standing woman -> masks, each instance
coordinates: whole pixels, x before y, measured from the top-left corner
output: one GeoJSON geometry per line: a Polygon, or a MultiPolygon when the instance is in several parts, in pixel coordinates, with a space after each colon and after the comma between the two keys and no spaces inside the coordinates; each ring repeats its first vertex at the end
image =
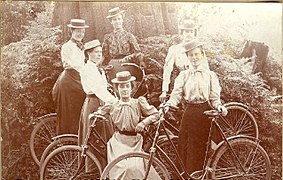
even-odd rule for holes
{"type": "MultiPolygon", "coordinates": [[[[88,132],[88,129],[90,125],[89,116],[90,113],[96,111],[100,105],[100,99],[104,102],[111,102],[116,100],[114,96],[107,90],[107,82],[105,74],[101,72],[98,67],[101,62],[102,64],[102,48],[99,40],[93,40],[85,44],[85,49],[86,63],[83,68],[80,74],[81,78],[81,82],[84,90],[86,94],[86,98],[82,108],[78,134],[79,138],[78,144],[81,145],[83,142],[88,132]]],[[[96,129],[100,134],[103,139],[107,142],[110,137],[112,136],[113,132],[113,127],[110,121],[100,121],[96,123],[96,129]]],[[[99,159],[103,167],[107,164],[104,158],[99,158],[100,156],[93,152],[99,159]]],[[[96,144],[97,138],[92,135],[89,140],[91,144],[96,144]]],[[[99,146],[96,147],[99,148],[99,146]]]]}
{"type": "Polygon", "coordinates": [[[189,60],[187,60],[187,57],[184,51],[184,49],[183,45],[188,42],[192,40],[196,37],[197,33],[197,28],[194,21],[186,19],[182,21],[184,22],[179,26],[179,33],[182,37],[182,42],[179,44],[171,46],[168,50],[167,57],[166,55],[163,73],[162,92],[159,98],[162,103],[166,98],[167,94],[171,88],[169,88],[169,84],[173,87],[174,81],[174,80],[181,71],[189,68],[189,60]]]}
{"type": "Polygon", "coordinates": [[[225,116],[227,113],[227,109],[221,104],[220,97],[220,93],[221,89],[217,75],[209,69],[208,62],[201,44],[199,41],[195,40],[188,43],[184,44],[185,53],[190,61],[190,65],[189,69],[181,72],[176,79],[174,84],[174,88],[167,103],[167,104],[175,106],[183,99],[185,100],[185,111],[181,121],[178,142],[178,151],[188,173],[203,169],[204,161],[205,159],[206,145],[208,138],[211,121],[208,118],[203,112],[212,108],[215,108],[225,116]]]}
{"type": "Polygon", "coordinates": [[[136,63],[141,66],[145,66],[145,63],[143,61],[143,56],[141,52],[140,48],[134,35],[129,32],[125,31],[123,27],[124,19],[124,10],[122,10],[118,7],[109,10],[109,15],[106,17],[109,21],[113,27],[114,31],[104,36],[104,41],[102,46],[103,54],[105,58],[103,64],[110,64],[115,67],[109,72],[109,79],[114,78],[117,72],[124,70],[128,70],[133,74],[134,69],[127,67],[122,67],[121,64],[123,62],[132,62],[136,63]]]}
{"type": "Polygon", "coordinates": [[[60,75],[57,80],[53,88],[52,94],[55,105],[57,116],[57,120],[56,129],[58,134],[64,134],[68,133],[77,134],[78,130],[81,108],[85,98],[85,94],[82,88],[80,77],[80,72],[84,64],[85,57],[83,49],[84,47],[82,41],[85,35],[85,29],[89,27],[89,26],[85,24],[85,20],[79,19],[71,19],[70,23],[66,26],[70,28],[71,34],[71,39],[64,44],[61,49],[61,58],[63,65],[64,71],[60,75]]]}

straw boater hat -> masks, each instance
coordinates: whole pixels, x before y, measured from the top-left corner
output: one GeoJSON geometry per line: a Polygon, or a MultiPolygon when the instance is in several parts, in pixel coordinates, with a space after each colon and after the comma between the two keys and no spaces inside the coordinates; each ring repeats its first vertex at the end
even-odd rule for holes
{"type": "Polygon", "coordinates": [[[196,29],[197,28],[195,22],[192,20],[184,20],[182,24],[179,25],[179,29],[182,30],[192,29],[196,29]]]}
{"type": "Polygon", "coordinates": [[[84,47],[85,49],[83,50],[86,50],[100,46],[101,46],[101,42],[100,44],[99,40],[93,40],[91,41],[90,41],[86,43],[85,43],[84,47]]]}
{"type": "Polygon", "coordinates": [[[185,50],[184,52],[187,52],[192,50],[198,47],[201,47],[202,45],[202,44],[199,40],[195,39],[196,40],[193,40],[184,44],[183,46],[185,50]]]}
{"type": "Polygon", "coordinates": [[[114,83],[118,84],[121,83],[126,83],[136,80],[136,79],[133,75],[132,77],[129,71],[122,71],[117,73],[116,74],[116,78],[112,79],[111,82],[114,83]]]}
{"type": "Polygon", "coordinates": [[[76,28],[80,29],[84,28],[88,28],[89,26],[85,24],[85,20],[81,19],[71,19],[70,22],[71,23],[67,25],[67,27],[72,28],[76,28]]]}
{"type": "Polygon", "coordinates": [[[107,12],[109,12],[109,14],[106,18],[108,19],[116,16],[125,12],[125,10],[122,10],[118,7],[114,7],[116,8],[111,9],[107,12]]]}

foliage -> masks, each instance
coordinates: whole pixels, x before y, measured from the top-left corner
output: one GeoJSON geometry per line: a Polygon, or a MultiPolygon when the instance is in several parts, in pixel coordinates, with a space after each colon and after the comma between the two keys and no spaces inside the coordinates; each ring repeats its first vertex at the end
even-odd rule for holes
{"type": "Polygon", "coordinates": [[[3,43],[0,45],[7,45],[12,42],[16,42],[21,40],[25,35],[27,31],[26,27],[29,27],[30,23],[30,21],[35,19],[36,18],[38,13],[44,11],[44,7],[46,2],[18,1],[19,2],[5,1],[1,3],[1,11],[2,9],[1,18],[1,24],[3,35],[3,43]]]}
{"type": "MultiPolygon", "coordinates": [[[[49,4],[45,5],[45,11],[38,13],[34,21],[25,20],[29,25],[25,32],[26,36],[19,41],[2,47],[1,82],[2,90],[1,94],[2,100],[2,116],[1,122],[2,130],[1,134],[2,138],[2,174],[5,179],[38,179],[38,168],[33,162],[29,153],[28,141],[33,127],[34,120],[40,116],[54,111],[51,95],[51,90],[58,76],[62,69],[59,58],[60,42],[60,31],[58,27],[51,27],[50,22],[52,18],[52,13],[53,7],[49,4]]],[[[227,102],[234,101],[241,102],[250,106],[258,121],[261,143],[268,153],[273,166],[273,174],[272,179],[280,179],[282,170],[281,168],[282,164],[281,158],[282,146],[281,127],[282,107],[278,92],[269,89],[266,81],[262,78],[261,74],[251,74],[252,64],[245,58],[239,59],[239,54],[241,53],[244,41],[232,39],[218,34],[201,37],[205,42],[205,48],[211,69],[217,73],[222,87],[222,101],[227,102]]],[[[145,73],[153,76],[154,81],[151,88],[161,88],[161,80],[164,62],[168,49],[173,44],[178,43],[180,39],[177,35],[167,36],[162,35],[139,40],[140,46],[148,61],[148,66],[145,73]]],[[[278,70],[282,67],[277,63],[278,59],[269,54],[265,73],[270,73],[277,85],[282,79],[282,73],[278,70]]]]}
{"type": "Polygon", "coordinates": [[[9,179],[26,179],[32,174],[28,173],[35,167],[31,159],[27,143],[31,133],[33,120],[40,116],[54,111],[51,96],[51,90],[60,70],[59,65],[59,45],[56,41],[59,39],[60,31],[58,27],[50,27],[50,18],[52,14],[52,7],[50,6],[46,10],[39,14],[38,13],[35,21],[30,22],[31,26],[27,29],[27,35],[20,41],[7,45],[2,48],[1,81],[2,90],[1,94],[2,100],[2,122],[1,120],[3,142],[2,151],[3,162],[3,176],[9,179]],[[17,165],[26,165],[19,168],[17,165]]]}

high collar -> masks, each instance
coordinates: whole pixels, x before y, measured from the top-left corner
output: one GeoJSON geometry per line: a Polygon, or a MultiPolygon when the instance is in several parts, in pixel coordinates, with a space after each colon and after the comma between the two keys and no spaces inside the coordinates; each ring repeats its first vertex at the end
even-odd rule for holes
{"type": "Polygon", "coordinates": [[[122,29],[115,30],[112,32],[116,33],[120,33],[124,32],[124,31],[123,27],[122,29]]]}
{"type": "Polygon", "coordinates": [[[122,106],[125,105],[129,105],[130,107],[132,98],[130,98],[128,102],[124,102],[120,100],[119,99],[118,105],[122,106]]]}
{"type": "Polygon", "coordinates": [[[210,71],[210,70],[207,58],[205,58],[201,60],[200,64],[196,67],[195,67],[192,65],[189,66],[189,70],[192,71],[210,71]]]}

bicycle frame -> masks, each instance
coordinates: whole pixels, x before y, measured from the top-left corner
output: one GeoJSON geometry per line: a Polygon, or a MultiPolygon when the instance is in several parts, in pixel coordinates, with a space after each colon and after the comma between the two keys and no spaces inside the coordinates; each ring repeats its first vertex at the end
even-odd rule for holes
{"type": "MultiPolygon", "coordinates": [[[[102,153],[104,152],[100,152],[100,150],[92,144],[88,142],[91,134],[94,133],[103,144],[103,145],[106,149],[106,143],[102,137],[99,134],[95,128],[97,120],[100,118],[104,120],[107,119],[102,116],[96,116],[91,124],[88,129],[89,129],[87,134],[84,140],[83,141],[82,145],[80,145],[82,148],[83,149],[81,155],[80,153],[80,157],[82,157],[82,160],[80,161],[78,170],[81,170],[83,167],[85,162],[84,159],[86,156],[86,150],[90,148],[88,146],[100,155],[100,157],[104,157],[102,158],[106,159],[106,156],[102,153]]],[[[78,173],[77,171],[75,175],[73,178],[77,178],[76,177],[78,173]]]]}
{"type": "MultiPolygon", "coordinates": [[[[165,159],[179,179],[186,179],[183,175],[191,179],[201,179],[203,180],[207,174],[211,171],[210,164],[212,161],[215,154],[217,154],[217,150],[222,146],[226,144],[227,144],[234,158],[235,162],[236,163],[240,165],[240,167],[244,174],[247,173],[240,161],[235,152],[231,146],[229,141],[238,138],[247,138],[252,139],[257,141],[257,144],[259,144],[259,140],[253,137],[242,135],[232,136],[228,138],[226,138],[223,131],[217,121],[220,118],[216,117],[212,117],[211,127],[214,122],[214,124],[215,124],[222,137],[222,140],[212,154],[207,161],[205,165],[205,168],[200,177],[196,178],[193,177],[187,173],[178,153],[176,148],[171,139],[170,136],[167,131],[164,131],[166,135],[166,136],[174,150],[174,151],[177,156],[177,160],[180,164],[183,171],[181,173],[174,163],[168,156],[156,143],[157,140],[159,136],[160,125],[163,128],[165,128],[165,125],[159,121],[157,125],[157,130],[153,139],[150,135],[150,140],[153,141],[151,148],[150,155],[150,159],[155,155],[156,151],[162,154],[165,158],[165,159]]],[[[150,160],[149,161],[147,165],[145,180],[147,178],[150,166],[152,165],[150,160]]],[[[206,155],[204,156],[208,156],[208,151],[206,151],[206,155]]],[[[209,134],[211,134],[211,129],[210,127],[210,131],[209,134]]],[[[207,149],[210,144],[208,143],[207,147],[207,149]]],[[[209,137],[208,142],[210,141],[209,137]]]]}

